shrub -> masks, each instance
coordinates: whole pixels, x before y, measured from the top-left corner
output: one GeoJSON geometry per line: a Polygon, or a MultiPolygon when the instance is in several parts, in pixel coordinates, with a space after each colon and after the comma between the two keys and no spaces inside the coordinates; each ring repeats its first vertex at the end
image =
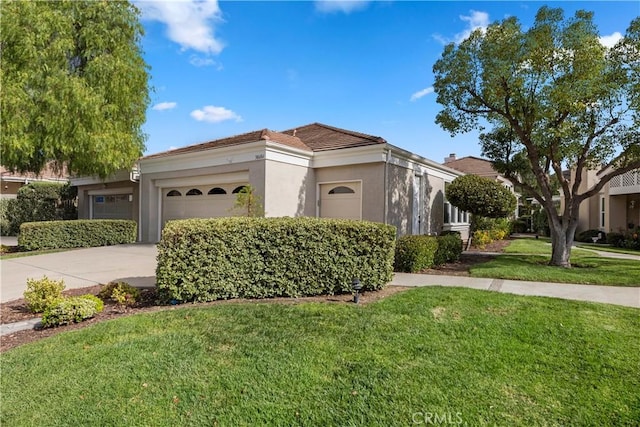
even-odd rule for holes
{"type": "Polygon", "coordinates": [[[525,233],[529,230],[528,229],[529,226],[527,217],[520,217],[520,218],[513,220],[511,224],[511,229],[513,233],[525,233]]]}
{"type": "Polygon", "coordinates": [[[98,304],[93,298],[79,297],[70,297],[61,300],[50,306],[44,311],[41,322],[44,327],[58,326],[72,323],[76,323],[94,317],[98,310],[98,304]]]}
{"type": "Polygon", "coordinates": [[[70,220],[66,221],[32,222],[21,224],[18,244],[28,250],[33,250],[101,246],[136,242],[137,226],[135,221],[131,220],[70,220]]]}
{"type": "Polygon", "coordinates": [[[8,213],[9,217],[9,224],[10,231],[14,234],[18,232],[22,223],[29,222],[62,220],[73,219],[77,219],[77,209],[75,201],[77,194],[77,188],[66,184],[46,182],[34,182],[21,187],[18,191],[15,201],[12,205],[8,213]]]}
{"type": "Polygon", "coordinates": [[[472,231],[483,230],[493,232],[495,236],[504,236],[500,238],[495,238],[496,240],[500,240],[508,236],[511,232],[511,221],[507,218],[492,218],[482,217],[474,215],[472,219],[473,227],[474,227],[472,231]]]}
{"type": "Polygon", "coordinates": [[[621,233],[613,232],[607,234],[606,239],[607,243],[612,245],[613,246],[620,247],[622,246],[622,242],[625,240],[625,236],[621,233]]]}
{"type": "Polygon", "coordinates": [[[473,238],[472,240],[473,244],[479,248],[483,248],[488,244],[492,243],[493,239],[491,238],[491,234],[489,231],[485,230],[478,230],[473,232],[473,238]]]}
{"type": "Polygon", "coordinates": [[[502,218],[512,215],[515,210],[517,203],[516,198],[511,191],[495,181],[488,178],[475,175],[464,175],[456,178],[446,187],[446,198],[452,205],[475,215],[494,218],[502,218]]]}
{"type": "Polygon", "coordinates": [[[62,292],[65,287],[63,280],[58,281],[49,279],[45,276],[41,279],[27,279],[27,288],[23,295],[27,303],[29,310],[35,313],[40,313],[46,310],[47,307],[58,301],[62,298],[62,292]]]}
{"type": "Polygon", "coordinates": [[[11,236],[17,234],[17,228],[14,224],[13,219],[12,221],[13,213],[15,210],[16,199],[2,198],[4,199],[0,199],[0,235],[5,236],[11,236]]]}
{"type": "Polygon", "coordinates": [[[105,300],[111,300],[122,306],[132,306],[140,299],[140,290],[125,282],[111,282],[101,290],[98,296],[105,300]]]}
{"type": "Polygon", "coordinates": [[[589,229],[591,230],[586,230],[577,234],[575,240],[579,242],[594,243],[593,238],[599,237],[595,243],[606,243],[606,233],[600,230],[594,229],[589,229]]]}
{"type": "Polygon", "coordinates": [[[459,260],[463,250],[463,244],[459,232],[455,232],[455,234],[444,234],[437,237],[437,242],[438,246],[434,256],[434,265],[440,265],[459,260]]]}
{"type": "Polygon", "coordinates": [[[395,227],[372,222],[308,218],[263,218],[231,217],[226,218],[171,221],[164,227],[161,240],[158,245],[158,262],[156,280],[159,296],[162,300],[191,301],[207,301],[224,298],[246,297],[253,298],[284,296],[299,296],[350,292],[352,279],[359,278],[365,290],[378,290],[392,279],[395,227]]]}
{"type": "Polygon", "coordinates": [[[95,302],[96,306],[96,312],[98,313],[102,312],[104,308],[104,304],[103,300],[96,296],[92,294],[84,294],[86,295],[81,295],[79,298],[91,300],[91,301],[95,302]]]}
{"type": "Polygon", "coordinates": [[[406,272],[415,273],[430,268],[434,265],[434,261],[438,245],[437,237],[422,235],[408,235],[400,237],[397,241],[395,255],[394,270],[400,272],[406,272]]]}

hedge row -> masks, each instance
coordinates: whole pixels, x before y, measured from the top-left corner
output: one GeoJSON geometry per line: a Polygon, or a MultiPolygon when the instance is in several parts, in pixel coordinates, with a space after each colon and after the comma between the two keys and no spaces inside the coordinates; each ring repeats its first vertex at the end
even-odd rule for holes
{"type": "Polygon", "coordinates": [[[394,267],[394,271],[415,273],[448,262],[459,260],[463,248],[462,241],[459,234],[448,234],[439,236],[411,235],[401,237],[397,240],[394,267]]]}
{"type": "Polygon", "coordinates": [[[101,246],[136,242],[137,233],[137,223],[132,220],[70,220],[68,221],[51,221],[22,223],[18,240],[18,245],[28,250],[30,250],[101,246]]]}
{"type": "Polygon", "coordinates": [[[167,223],[158,246],[158,260],[156,279],[159,296],[166,301],[206,301],[231,298],[259,298],[283,296],[295,297],[350,292],[353,278],[359,278],[365,290],[379,290],[392,279],[395,239],[395,227],[371,222],[309,218],[256,218],[236,217],[231,218],[179,220],[167,223]]]}

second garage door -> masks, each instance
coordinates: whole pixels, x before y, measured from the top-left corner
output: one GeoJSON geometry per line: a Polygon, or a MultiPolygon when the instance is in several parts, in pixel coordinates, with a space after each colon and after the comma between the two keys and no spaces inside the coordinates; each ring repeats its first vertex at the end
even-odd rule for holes
{"type": "Polygon", "coordinates": [[[234,184],[189,186],[191,187],[164,188],[162,191],[163,203],[162,222],[163,224],[170,220],[178,219],[197,218],[209,218],[229,216],[234,216],[233,209],[236,198],[236,193],[244,187],[245,183],[236,183],[234,184]]]}

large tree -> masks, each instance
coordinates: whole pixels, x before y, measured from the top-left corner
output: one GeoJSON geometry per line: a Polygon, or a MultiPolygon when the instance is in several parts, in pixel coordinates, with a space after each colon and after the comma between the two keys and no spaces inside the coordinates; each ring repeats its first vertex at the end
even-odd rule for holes
{"type": "Polygon", "coordinates": [[[145,137],[142,129],[149,100],[147,66],[142,57],[140,42],[143,30],[138,20],[139,11],[127,1],[108,1],[67,0],[63,1],[3,1],[1,5],[2,29],[0,36],[1,128],[2,138],[1,165],[13,170],[38,173],[51,161],[60,168],[65,165],[71,174],[106,177],[121,168],[130,167],[143,152],[145,137]]]}
{"type": "Polygon", "coordinates": [[[493,161],[496,168],[541,204],[548,215],[552,241],[551,265],[570,267],[570,253],[578,220],[578,208],[584,200],[597,194],[611,178],[640,167],[640,18],[634,18],[622,39],[612,49],[601,45],[591,12],[577,11],[573,17],[566,20],[562,10],[543,7],[538,11],[534,24],[524,32],[517,19],[512,17],[490,25],[485,31],[477,30],[459,45],[449,44],[434,66],[436,100],[444,107],[437,116],[436,122],[453,135],[479,128],[483,153],[493,161]],[[599,169],[605,164],[612,164],[600,176],[600,181],[586,189],[581,188],[583,173],[588,169],[599,169]],[[557,178],[564,201],[564,209],[559,213],[553,202],[557,178]],[[573,179],[567,180],[562,172],[567,169],[573,169],[573,179]]]}

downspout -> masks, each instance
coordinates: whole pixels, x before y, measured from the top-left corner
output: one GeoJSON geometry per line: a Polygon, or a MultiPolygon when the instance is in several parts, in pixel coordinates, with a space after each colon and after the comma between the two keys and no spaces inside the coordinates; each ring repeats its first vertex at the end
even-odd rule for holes
{"type": "Polygon", "coordinates": [[[389,163],[391,159],[391,150],[387,148],[384,169],[384,219],[384,224],[388,224],[388,219],[389,197],[388,191],[389,187],[388,181],[389,177],[389,163]]]}
{"type": "Polygon", "coordinates": [[[138,195],[137,199],[138,203],[138,214],[137,237],[137,241],[140,242],[142,241],[142,209],[141,211],[142,203],[142,192],[140,188],[141,183],[140,182],[140,175],[138,163],[131,169],[129,178],[131,182],[138,184],[137,187],[138,195]]]}

